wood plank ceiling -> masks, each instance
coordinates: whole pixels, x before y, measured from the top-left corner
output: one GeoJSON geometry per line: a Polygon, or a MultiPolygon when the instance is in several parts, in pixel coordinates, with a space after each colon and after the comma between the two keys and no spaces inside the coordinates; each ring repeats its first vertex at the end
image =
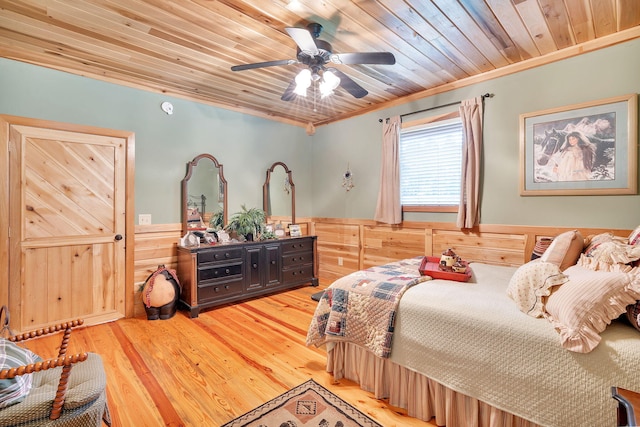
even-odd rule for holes
{"type": "Polygon", "coordinates": [[[510,72],[628,40],[640,36],[640,0],[252,0],[0,0],[0,56],[81,75],[162,93],[302,126],[312,123],[317,126],[475,82],[484,77],[510,72]],[[286,31],[286,27],[304,27],[313,22],[322,24],[323,29],[319,38],[331,43],[334,53],[389,51],[395,55],[395,65],[334,65],[370,93],[358,100],[339,87],[328,99],[311,96],[283,102],[280,97],[304,65],[295,64],[233,72],[229,67],[240,64],[296,58],[296,44],[286,31]]]}

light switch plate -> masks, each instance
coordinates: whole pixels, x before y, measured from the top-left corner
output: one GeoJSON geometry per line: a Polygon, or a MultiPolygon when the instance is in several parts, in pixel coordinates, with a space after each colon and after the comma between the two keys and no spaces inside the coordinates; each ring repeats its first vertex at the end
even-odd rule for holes
{"type": "Polygon", "coordinates": [[[138,219],[138,224],[141,225],[150,225],[152,222],[152,218],[151,214],[139,214],[138,219]]]}

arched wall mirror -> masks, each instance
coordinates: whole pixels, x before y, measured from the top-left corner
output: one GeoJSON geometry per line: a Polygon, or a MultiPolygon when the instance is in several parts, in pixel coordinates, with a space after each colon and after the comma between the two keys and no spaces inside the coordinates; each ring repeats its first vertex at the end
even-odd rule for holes
{"type": "Polygon", "coordinates": [[[222,227],[227,224],[227,183],[223,174],[223,165],[219,163],[215,157],[206,153],[196,156],[192,161],[187,163],[187,171],[182,183],[182,224],[183,234],[195,230],[203,230],[209,227],[212,216],[219,214],[222,227]]]}
{"type": "Polygon", "coordinates": [[[276,216],[287,217],[291,217],[291,224],[295,224],[295,186],[292,177],[292,173],[284,163],[280,162],[275,162],[266,172],[266,179],[263,188],[263,209],[268,217],[276,216]]]}

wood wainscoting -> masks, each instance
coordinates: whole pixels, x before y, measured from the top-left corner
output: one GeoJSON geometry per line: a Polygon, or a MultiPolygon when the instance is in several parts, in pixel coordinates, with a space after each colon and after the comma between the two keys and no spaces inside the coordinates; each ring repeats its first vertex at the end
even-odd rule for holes
{"type": "MultiPolygon", "coordinates": [[[[313,218],[310,231],[317,236],[318,275],[321,284],[328,284],[345,275],[358,270],[402,259],[423,255],[438,256],[447,248],[451,248],[466,261],[517,266],[529,261],[535,244],[541,237],[554,236],[575,228],[561,227],[499,225],[481,225],[471,230],[462,231],[452,223],[406,222],[398,226],[386,225],[370,220],[323,218],[313,218]]],[[[624,229],[580,228],[580,232],[585,236],[607,232],[612,232],[618,236],[628,236],[632,230],[624,229]]]]}
{"type": "MultiPolygon", "coordinates": [[[[560,227],[503,225],[481,225],[475,229],[462,231],[452,223],[406,222],[399,226],[390,226],[370,220],[325,218],[301,218],[297,223],[301,225],[302,235],[317,235],[316,262],[317,276],[323,286],[351,272],[401,259],[424,255],[438,256],[442,251],[451,248],[465,260],[493,264],[517,266],[529,261],[535,244],[541,237],[554,236],[574,228],[560,227]]],[[[154,225],[136,226],[134,284],[133,295],[135,316],[144,315],[144,307],[141,301],[139,289],[149,275],[161,264],[171,269],[177,269],[177,246],[181,232],[181,224],[162,224],[154,225]]],[[[580,228],[580,232],[585,236],[607,232],[626,237],[631,233],[630,229],[580,228]]]]}
{"type": "Polygon", "coordinates": [[[169,269],[177,270],[177,246],[181,237],[182,224],[178,223],[176,224],[136,225],[135,230],[134,274],[133,285],[133,289],[127,290],[133,294],[134,308],[133,317],[146,315],[141,296],[141,290],[147,278],[157,269],[159,265],[164,265],[169,269]]]}

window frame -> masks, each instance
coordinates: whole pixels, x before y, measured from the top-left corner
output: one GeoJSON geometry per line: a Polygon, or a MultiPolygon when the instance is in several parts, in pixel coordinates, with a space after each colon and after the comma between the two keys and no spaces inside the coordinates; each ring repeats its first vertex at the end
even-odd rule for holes
{"type": "MultiPolygon", "coordinates": [[[[457,213],[459,210],[459,204],[451,205],[407,205],[403,204],[401,207],[403,212],[420,212],[443,213],[457,213]]],[[[416,127],[438,122],[461,118],[459,111],[456,111],[435,116],[427,117],[407,122],[402,122],[401,129],[416,127]]]]}

